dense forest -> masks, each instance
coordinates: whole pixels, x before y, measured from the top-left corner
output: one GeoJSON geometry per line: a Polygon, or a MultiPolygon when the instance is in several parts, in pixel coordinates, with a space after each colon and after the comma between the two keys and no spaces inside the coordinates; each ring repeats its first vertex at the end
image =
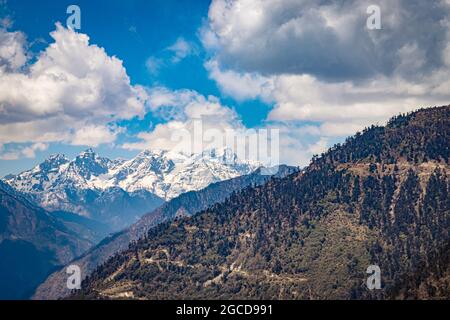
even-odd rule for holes
{"type": "MultiPolygon", "coordinates": [[[[212,184],[201,190],[187,192],[167,202],[163,205],[140,218],[137,222],[128,228],[105,238],[98,244],[87,252],[70,263],[78,265],[82,272],[83,277],[87,276],[99,265],[105,262],[110,257],[119,252],[126,250],[130,242],[138,239],[144,235],[151,228],[165,221],[171,220],[178,217],[185,217],[190,216],[209,207],[214,204],[224,201],[232,192],[241,190],[248,186],[255,186],[263,184],[272,177],[259,169],[249,175],[245,175],[212,184]]],[[[34,299],[56,299],[65,297],[71,294],[66,285],[67,274],[66,273],[66,265],[47,278],[45,282],[40,285],[33,296],[34,299]]],[[[271,172],[275,177],[284,177],[299,170],[297,168],[281,165],[271,172]]]]}
{"type": "Polygon", "coordinates": [[[128,250],[111,258],[83,282],[81,291],[75,292],[71,298],[96,299],[124,298],[165,299],[325,299],[450,298],[449,257],[450,204],[448,194],[449,188],[450,106],[423,109],[391,119],[385,127],[373,126],[335,146],[322,155],[314,157],[307,168],[283,178],[273,178],[262,186],[254,186],[232,194],[227,200],[191,217],[180,217],[151,229],[144,237],[131,243],[128,250]],[[382,289],[370,291],[366,286],[366,270],[369,265],[379,265],[381,272],[382,289]]]}

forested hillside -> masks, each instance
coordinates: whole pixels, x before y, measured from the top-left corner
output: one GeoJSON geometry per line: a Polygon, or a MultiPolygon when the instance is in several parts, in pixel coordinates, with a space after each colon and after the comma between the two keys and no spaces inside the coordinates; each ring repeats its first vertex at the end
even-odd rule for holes
{"type": "MultiPolygon", "coordinates": [[[[128,228],[112,235],[106,238],[93,248],[83,255],[69,263],[80,266],[83,277],[87,276],[99,265],[105,262],[108,258],[117,253],[127,249],[130,242],[138,239],[144,235],[151,228],[165,221],[171,220],[177,217],[190,216],[216,203],[224,201],[232,192],[241,190],[248,186],[253,186],[260,185],[272,178],[259,169],[251,174],[242,176],[227,180],[214,183],[201,190],[184,193],[145,215],[134,224],[128,228]]],[[[54,273],[43,283],[38,288],[33,298],[36,299],[56,299],[64,297],[71,293],[66,284],[67,275],[64,267],[54,273]]],[[[273,171],[274,176],[283,177],[297,171],[297,168],[286,166],[280,166],[273,171]]]]}
{"type": "Polygon", "coordinates": [[[261,186],[246,189],[233,195],[223,203],[217,204],[190,218],[181,217],[151,229],[145,237],[131,244],[128,250],[111,258],[94,272],[83,284],[82,291],[74,294],[72,298],[217,299],[221,298],[292,299],[423,298],[450,298],[448,249],[450,224],[449,182],[450,106],[425,109],[393,118],[385,127],[373,126],[315,158],[305,170],[281,179],[273,179],[261,186]],[[381,268],[382,290],[368,290],[366,286],[366,270],[369,265],[377,265],[381,268]]]}

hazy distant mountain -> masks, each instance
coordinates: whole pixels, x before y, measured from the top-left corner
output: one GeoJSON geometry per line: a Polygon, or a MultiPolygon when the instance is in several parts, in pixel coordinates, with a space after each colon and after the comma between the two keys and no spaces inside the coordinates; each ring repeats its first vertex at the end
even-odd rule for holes
{"type": "Polygon", "coordinates": [[[91,233],[87,234],[88,227],[82,224],[89,224],[89,221],[72,221],[70,226],[65,224],[62,219],[58,218],[38,207],[7,185],[0,181],[0,299],[22,299],[30,297],[37,285],[41,283],[53,270],[67,263],[84,252],[97,242],[99,236],[105,236],[97,233],[100,226],[94,226],[91,233]],[[84,231],[80,233],[78,228],[84,231]]]}
{"type": "Polygon", "coordinates": [[[185,192],[202,189],[212,183],[250,173],[260,166],[256,163],[240,160],[229,149],[211,150],[201,154],[188,156],[178,153],[159,151],[143,151],[131,160],[112,160],[98,156],[93,150],[88,149],[72,160],[67,159],[64,155],[55,155],[51,157],[32,169],[15,176],[8,176],[4,181],[16,189],[30,196],[36,203],[49,210],[59,210],[73,212],[106,223],[116,231],[124,228],[137,220],[143,213],[148,212],[162,204],[164,199],[168,200],[185,192]]]}
{"type": "Polygon", "coordinates": [[[75,232],[81,238],[88,240],[91,244],[93,246],[99,243],[100,241],[113,232],[113,231],[107,224],[78,215],[70,212],[60,211],[54,211],[48,213],[55,218],[70,230],[75,232]]]}
{"type": "MultiPolygon", "coordinates": [[[[212,205],[223,201],[234,192],[241,190],[252,185],[259,185],[273,178],[267,175],[262,175],[260,169],[253,173],[228,180],[214,183],[204,189],[197,191],[191,191],[183,194],[178,197],[173,199],[157,209],[145,215],[137,222],[130,227],[105,239],[99,244],[81,257],[70,263],[81,266],[83,278],[89,274],[99,265],[103,263],[110,257],[116,253],[127,249],[130,242],[136,240],[147,232],[152,227],[164,221],[183,216],[189,216],[202,210],[212,205]]],[[[47,279],[38,289],[34,297],[36,299],[56,299],[67,295],[71,292],[66,288],[65,283],[67,276],[63,269],[56,272],[47,279]]],[[[282,177],[297,171],[296,168],[285,166],[279,166],[275,176],[282,177]]]]}
{"type": "Polygon", "coordinates": [[[147,235],[131,245],[128,250],[114,256],[101,266],[84,282],[82,291],[72,297],[79,298],[212,299],[337,299],[418,297],[423,298],[450,298],[448,249],[450,224],[449,178],[450,170],[450,106],[422,110],[393,118],[385,127],[374,126],[338,145],[319,157],[315,157],[306,169],[282,179],[274,179],[259,187],[249,188],[234,194],[227,200],[193,216],[163,223],[150,230],[147,235]],[[369,291],[366,285],[368,265],[380,266],[382,289],[369,291]]]}

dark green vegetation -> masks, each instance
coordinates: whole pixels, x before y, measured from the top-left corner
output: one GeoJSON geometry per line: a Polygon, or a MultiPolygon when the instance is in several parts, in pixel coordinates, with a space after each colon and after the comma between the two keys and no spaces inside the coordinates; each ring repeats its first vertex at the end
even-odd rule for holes
{"type": "MultiPolygon", "coordinates": [[[[99,265],[105,262],[110,257],[116,253],[126,250],[130,241],[136,240],[145,235],[149,229],[165,221],[174,219],[176,217],[190,216],[216,203],[224,201],[233,191],[237,191],[252,185],[260,185],[269,180],[270,176],[262,174],[260,169],[251,174],[212,184],[201,190],[188,192],[179,196],[166,203],[157,209],[141,217],[139,221],[123,231],[114,234],[106,238],[93,248],[83,255],[70,263],[78,265],[81,268],[83,277],[90,274],[99,265]]],[[[66,286],[67,275],[64,267],[53,274],[42,284],[38,288],[33,298],[38,299],[55,299],[67,296],[71,293],[66,286]]],[[[278,171],[274,172],[275,176],[283,177],[296,171],[296,168],[285,166],[279,166],[278,171]]]]}
{"type": "Polygon", "coordinates": [[[305,170],[282,179],[273,178],[265,184],[235,193],[222,204],[217,204],[190,218],[179,218],[151,229],[145,237],[131,244],[128,250],[111,258],[83,282],[83,289],[73,298],[215,299],[219,298],[310,299],[405,298],[449,298],[448,248],[450,224],[449,184],[450,106],[422,110],[393,118],[385,127],[371,127],[315,158],[305,170]],[[365,286],[367,266],[374,264],[381,267],[382,289],[370,291],[365,286]]]}

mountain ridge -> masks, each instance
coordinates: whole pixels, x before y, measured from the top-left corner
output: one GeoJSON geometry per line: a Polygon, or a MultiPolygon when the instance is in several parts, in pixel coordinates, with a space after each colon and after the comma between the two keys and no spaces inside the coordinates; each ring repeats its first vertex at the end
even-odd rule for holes
{"type": "Polygon", "coordinates": [[[255,162],[239,160],[229,149],[214,149],[195,155],[188,155],[160,150],[144,150],[130,160],[119,159],[113,160],[99,156],[90,148],[70,160],[62,154],[53,155],[40,164],[15,176],[9,176],[3,181],[21,192],[27,194],[31,199],[44,208],[51,211],[66,211],[76,213],[103,222],[107,221],[111,228],[116,231],[122,229],[135,222],[143,214],[161,205],[165,201],[188,191],[201,189],[212,183],[250,173],[258,168],[259,164],[255,162]]]}
{"type": "Polygon", "coordinates": [[[373,299],[399,298],[415,294],[404,283],[418,282],[422,298],[448,298],[449,284],[445,277],[437,279],[429,274],[435,261],[444,261],[439,274],[448,276],[449,256],[440,254],[448,247],[450,226],[449,177],[450,105],[425,109],[392,118],[385,127],[373,126],[350,138],[342,145],[337,145],[320,156],[314,157],[310,165],[301,172],[235,193],[224,202],[213,206],[189,218],[180,218],[160,224],[150,230],[146,236],[131,244],[129,249],[112,257],[95,271],[83,282],[81,291],[73,294],[72,298],[83,299],[373,299]],[[369,290],[366,286],[366,270],[369,265],[378,265],[382,272],[382,290],[369,290]]]}
{"type": "MultiPolygon", "coordinates": [[[[248,175],[241,176],[231,179],[214,183],[203,189],[196,191],[190,191],[179,196],[166,203],[153,211],[145,215],[137,222],[128,228],[124,230],[109,236],[81,256],[70,263],[79,265],[82,271],[83,278],[88,275],[100,264],[104,262],[111,256],[116,253],[127,249],[130,242],[136,240],[147,232],[147,230],[167,220],[182,216],[189,216],[203,209],[206,209],[209,205],[223,201],[234,192],[242,189],[251,185],[262,184],[273,177],[265,174],[261,174],[261,169],[258,170],[248,175]]],[[[67,276],[63,269],[51,275],[44,283],[40,285],[33,297],[35,299],[55,299],[65,297],[71,293],[64,285],[67,276]]],[[[275,177],[281,177],[297,171],[296,167],[280,166],[276,171],[275,177]]]]}

